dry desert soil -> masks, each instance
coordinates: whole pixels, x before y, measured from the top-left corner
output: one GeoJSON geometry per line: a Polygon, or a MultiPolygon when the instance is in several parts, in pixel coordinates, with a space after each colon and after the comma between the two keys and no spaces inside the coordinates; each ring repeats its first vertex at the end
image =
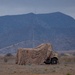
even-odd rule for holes
{"type": "Polygon", "coordinates": [[[68,59],[68,57],[64,56],[60,58],[60,62],[56,65],[50,65],[52,64],[48,65],[44,64],[45,65],[29,65],[31,64],[27,65],[21,65],[15,64],[15,56],[8,57],[7,61],[6,59],[5,61],[5,57],[1,55],[0,58],[0,75],[75,75],[75,56],[71,57],[68,59]]]}

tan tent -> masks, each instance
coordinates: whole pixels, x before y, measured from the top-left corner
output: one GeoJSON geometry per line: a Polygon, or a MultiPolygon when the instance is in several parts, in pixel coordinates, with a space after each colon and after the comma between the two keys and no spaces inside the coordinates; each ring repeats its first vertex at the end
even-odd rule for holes
{"type": "Polygon", "coordinates": [[[16,64],[24,65],[27,64],[43,64],[46,59],[51,57],[52,55],[52,48],[51,44],[47,43],[48,44],[42,44],[35,48],[22,48],[18,49],[17,55],[16,58],[16,64]]]}

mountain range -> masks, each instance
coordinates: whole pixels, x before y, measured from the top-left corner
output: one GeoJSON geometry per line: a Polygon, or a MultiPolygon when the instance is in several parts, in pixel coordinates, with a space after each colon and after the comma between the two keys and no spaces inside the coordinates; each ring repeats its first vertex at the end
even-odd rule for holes
{"type": "Polygon", "coordinates": [[[75,19],[70,16],[60,12],[54,12],[54,13],[38,14],[31,13],[19,15],[14,15],[0,16],[0,53],[5,53],[9,52],[10,53],[14,53],[16,52],[18,48],[23,47],[35,47],[40,44],[43,43],[51,43],[53,47],[53,49],[57,51],[57,50],[61,51],[62,50],[75,50],[75,19]]]}

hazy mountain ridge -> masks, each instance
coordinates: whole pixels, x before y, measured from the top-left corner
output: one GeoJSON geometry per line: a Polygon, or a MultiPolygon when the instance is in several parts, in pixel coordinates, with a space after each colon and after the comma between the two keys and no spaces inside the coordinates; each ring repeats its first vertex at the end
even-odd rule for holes
{"type": "MultiPolygon", "coordinates": [[[[69,16],[59,12],[54,12],[56,13],[42,14],[36,14],[32,13],[21,15],[20,15],[4,16],[0,17],[0,48],[3,48],[8,46],[13,45],[15,44],[23,41],[25,43],[20,43],[19,45],[15,45],[17,50],[18,47],[33,47],[33,43],[32,45],[33,42],[33,40],[35,45],[34,46],[36,46],[41,43],[50,42],[52,43],[55,50],[74,50],[75,48],[75,19],[73,19],[73,18],[69,16]]],[[[0,49],[0,53],[2,50],[3,49],[0,49]]],[[[14,47],[11,49],[14,50],[14,47]]]]}

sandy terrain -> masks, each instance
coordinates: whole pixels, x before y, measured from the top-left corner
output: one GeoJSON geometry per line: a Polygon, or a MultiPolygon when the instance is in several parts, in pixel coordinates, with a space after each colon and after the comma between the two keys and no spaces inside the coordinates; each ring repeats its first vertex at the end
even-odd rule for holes
{"type": "MultiPolygon", "coordinates": [[[[62,62],[66,59],[63,59],[66,57],[62,57],[62,59],[60,61],[62,60],[63,61],[56,65],[19,65],[15,64],[15,57],[8,58],[7,62],[5,62],[3,56],[0,56],[0,75],[75,75],[75,61],[73,61],[71,62],[66,60],[66,62],[62,62]]],[[[75,59],[74,57],[73,60],[75,59]]]]}

